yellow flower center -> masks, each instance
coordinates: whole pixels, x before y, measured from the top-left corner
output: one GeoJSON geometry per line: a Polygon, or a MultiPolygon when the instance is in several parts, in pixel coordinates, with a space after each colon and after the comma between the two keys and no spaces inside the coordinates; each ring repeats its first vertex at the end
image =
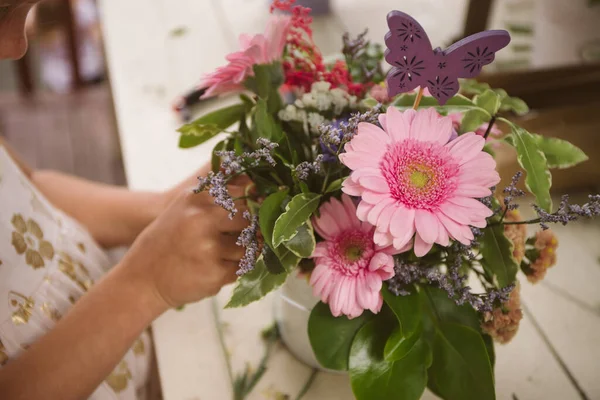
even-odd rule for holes
{"type": "Polygon", "coordinates": [[[430,179],[429,175],[425,172],[421,170],[414,170],[410,175],[410,180],[414,188],[415,187],[421,189],[419,188],[424,188],[428,183],[430,179]]]}
{"type": "Polygon", "coordinates": [[[361,246],[355,245],[351,245],[346,248],[345,252],[345,256],[347,260],[352,262],[360,260],[362,256],[363,250],[361,246]]]}

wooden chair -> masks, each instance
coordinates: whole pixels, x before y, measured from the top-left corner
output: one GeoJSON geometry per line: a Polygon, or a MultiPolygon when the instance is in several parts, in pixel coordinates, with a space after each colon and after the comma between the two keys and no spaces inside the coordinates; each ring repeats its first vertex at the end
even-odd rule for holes
{"type": "MultiPolygon", "coordinates": [[[[73,5],[71,0],[59,0],[57,18],[62,29],[64,29],[66,35],[69,53],[69,60],[71,65],[73,89],[79,89],[82,85],[82,81],[79,63],[78,52],[77,29],[74,14],[73,5]]],[[[31,59],[30,54],[26,53],[24,57],[16,61],[16,66],[18,75],[18,79],[20,91],[24,96],[30,96],[34,91],[34,80],[31,71],[31,59]]]]}

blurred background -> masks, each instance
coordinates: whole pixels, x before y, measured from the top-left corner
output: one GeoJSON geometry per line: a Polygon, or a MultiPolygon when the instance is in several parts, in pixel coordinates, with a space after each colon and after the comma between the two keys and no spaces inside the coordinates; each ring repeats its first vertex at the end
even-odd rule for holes
{"type": "MultiPolygon", "coordinates": [[[[500,52],[496,61],[482,78],[496,87],[503,87],[512,95],[521,97],[535,110],[527,116],[527,127],[532,131],[565,137],[589,152],[600,121],[598,94],[600,90],[600,0],[403,0],[399,1],[305,0],[316,11],[316,41],[325,54],[339,52],[339,37],[332,37],[332,24],[355,35],[368,25],[370,40],[381,42],[387,29],[383,15],[393,7],[413,15],[426,29],[433,43],[446,45],[466,35],[488,28],[507,29],[513,38],[508,48],[500,52]]],[[[108,80],[111,71],[107,70],[103,44],[101,14],[96,0],[45,0],[34,9],[28,20],[27,32],[31,45],[25,58],[18,61],[0,61],[0,131],[33,166],[59,169],[96,180],[121,184],[125,183],[108,80]]],[[[600,162],[593,159],[568,175],[556,173],[554,189],[585,186],[598,181],[600,162]]],[[[223,4],[250,3],[267,11],[268,0],[234,0],[223,4]]],[[[182,25],[172,28],[171,37],[184,36],[191,27],[182,25]]],[[[513,167],[508,161],[506,174],[513,167]]],[[[211,0],[197,0],[201,2],[219,3],[211,0]]],[[[189,88],[197,82],[188,81],[189,88]]],[[[256,25],[247,21],[241,25],[256,25]]]]}

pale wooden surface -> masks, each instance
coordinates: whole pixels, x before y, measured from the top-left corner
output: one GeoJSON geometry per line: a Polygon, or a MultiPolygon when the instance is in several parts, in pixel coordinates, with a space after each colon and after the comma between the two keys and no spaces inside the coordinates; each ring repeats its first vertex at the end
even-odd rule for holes
{"type": "MultiPolygon", "coordinates": [[[[100,0],[110,75],[127,177],[130,187],[136,189],[163,189],[177,182],[207,160],[212,143],[190,150],[178,150],[176,129],[179,124],[170,109],[171,101],[198,81],[201,75],[222,64],[225,54],[236,49],[236,36],[243,32],[257,33],[263,30],[267,15],[267,0],[100,0]],[[170,33],[179,28],[186,28],[183,35],[174,36],[170,33]]],[[[596,340],[600,327],[599,312],[600,296],[596,284],[600,279],[598,239],[600,235],[598,224],[587,224],[581,228],[560,228],[559,265],[551,270],[545,283],[533,287],[523,283],[523,299],[528,309],[517,337],[510,345],[497,347],[496,381],[499,399],[600,399],[600,384],[596,378],[600,348],[596,340]]],[[[168,312],[154,323],[154,335],[165,400],[220,399],[232,398],[224,355],[220,348],[210,299],[187,307],[183,312],[168,312]]],[[[386,29],[385,16],[388,11],[401,7],[420,21],[428,31],[433,43],[443,45],[462,30],[464,0],[426,1],[379,1],[339,0],[333,2],[334,14],[315,21],[316,40],[326,54],[337,52],[344,29],[356,34],[369,26],[371,38],[381,41],[386,29]]],[[[272,296],[244,309],[221,311],[231,290],[229,286],[216,298],[219,317],[226,323],[226,347],[232,355],[233,371],[241,372],[247,362],[255,367],[262,353],[259,332],[272,323],[272,296]]],[[[274,399],[277,390],[294,397],[311,370],[295,360],[284,348],[278,348],[267,372],[250,399],[274,399]]],[[[346,376],[320,373],[305,399],[351,399],[351,393],[346,376]]],[[[201,113],[217,106],[214,102],[203,106],[201,113]]]]}

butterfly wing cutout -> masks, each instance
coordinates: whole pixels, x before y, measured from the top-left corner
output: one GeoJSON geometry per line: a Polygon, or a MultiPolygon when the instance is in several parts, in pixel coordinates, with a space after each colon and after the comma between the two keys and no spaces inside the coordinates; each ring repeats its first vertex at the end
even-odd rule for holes
{"type": "Polygon", "coordinates": [[[445,50],[435,52],[435,71],[428,75],[427,87],[431,94],[442,104],[455,95],[459,89],[458,78],[472,78],[480,74],[483,67],[493,62],[495,58],[495,53],[505,47],[511,41],[508,32],[501,30],[490,30],[471,35],[455,43],[445,50]]]}
{"type": "Polygon", "coordinates": [[[388,95],[392,97],[400,93],[405,93],[413,90],[419,86],[425,86],[429,75],[434,65],[434,53],[429,39],[423,28],[418,22],[408,15],[399,11],[391,11],[387,17],[389,29],[385,37],[386,46],[385,59],[392,67],[387,76],[388,95]]]}

